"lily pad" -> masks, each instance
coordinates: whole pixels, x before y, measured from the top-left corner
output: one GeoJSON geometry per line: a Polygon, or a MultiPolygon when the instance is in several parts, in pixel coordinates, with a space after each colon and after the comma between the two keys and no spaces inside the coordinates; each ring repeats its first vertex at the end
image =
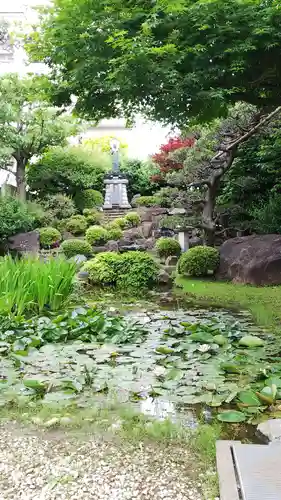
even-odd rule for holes
{"type": "Polygon", "coordinates": [[[265,344],[264,340],[263,340],[258,337],[250,335],[248,335],[243,337],[242,337],[239,342],[239,345],[244,346],[250,348],[254,348],[263,346],[265,344]]]}
{"type": "Polygon", "coordinates": [[[222,346],[228,343],[226,338],[222,335],[215,335],[213,338],[213,342],[219,345],[220,346],[222,346]]]}
{"type": "Polygon", "coordinates": [[[257,396],[253,391],[241,391],[240,393],[239,391],[238,397],[239,401],[245,405],[251,407],[260,406],[260,401],[257,396]]]}
{"type": "Polygon", "coordinates": [[[244,422],[246,419],[246,415],[239,411],[229,410],[227,411],[226,411],[219,413],[217,417],[219,421],[229,423],[235,423],[244,422]]]}
{"type": "Polygon", "coordinates": [[[162,354],[170,354],[174,352],[174,349],[170,348],[166,346],[159,346],[155,349],[157,353],[162,354]]]}

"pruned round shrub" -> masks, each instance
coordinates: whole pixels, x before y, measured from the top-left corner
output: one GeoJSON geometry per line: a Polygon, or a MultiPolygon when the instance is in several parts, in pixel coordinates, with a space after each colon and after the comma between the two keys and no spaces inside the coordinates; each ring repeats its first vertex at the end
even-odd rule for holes
{"type": "Polygon", "coordinates": [[[101,207],[103,204],[103,197],[102,193],[96,190],[92,189],[87,189],[76,194],[74,200],[76,205],[78,209],[82,211],[85,209],[89,208],[89,209],[97,207],[101,207]]]}
{"type": "Polygon", "coordinates": [[[89,243],[91,245],[102,245],[108,241],[108,231],[102,227],[96,225],[89,227],[86,232],[86,239],[89,243]]]}
{"type": "Polygon", "coordinates": [[[151,207],[160,205],[160,201],[159,197],[155,196],[141,196],[135,200],[135,204],[138,206],[140,206],[151,207]]]}
{"type": "Polygon", "coordinates": [[[125,291],[128,290],[139,290],[152,288],[156,284],[159,268],[157,264],[151,255],[146,252],[136,251],[130,251],[121,255],[121,259],[119,271],[117,278],[117,287],[125,291]]]}
{"type": "Polygon", "coordinates": [[[113,227],[107,231],[107,239],[108,241],[113,240],[117,240],[121,239],[123,234],[121,229],[118,227],[113,227]]]}
{"type": "Polygon", "coordinates": [[[66,230],[73,234],[74,235],[80,235],[84,234],[88,226],[87,221],[85,216],[81,215],[75,215],[68,220],[66,224],[66,230]]]}
{"type": "Polygon", "coordinates": [[[160,258],[166,258],[169,256],[179,256],[181,253],[181,249],[180,245],[178,241],[172,238],[166,237],[162,237],[157,240],[156,244],[156,248],[158,255],[159,253],[160,258]]]}
{"type": "Polygon", "coordinates": [[[44,228],[39,228],[40,242],[40,246],[44,248],[48,248],[59,242],[61,239],[61,234],[56,228],[50,227],[42,227],[44,228]]]}
{"type": "Polygon", "coordinates": [[[123,230],[129,227],[129,223],[126,219],[125,217],[121,218],[117,218],[112,221],[112,225],[120,227],[123,230]]]}
{"type": "Polygon", "coordinates": [[[141,219],[138,213],[136,212],[130,212],[125,216],[125,220],[129,223],[130,227],[136,227],[140,224],[141,220],[141,219]]]}
{"type": "Polygon", "coordinates": [[[88,225],[99,225],[102,219],[102,213],[96,209],[92,208],[92,209],[87,208],[83,210],[83,214],[86,218],[88,225]]]}
{"type": "Polygon", "coordinates": [[[115,252],[107,252],[98,254],[95,258],[84,264],[82,270],[88,272],[90,281],[94,284],[99,285],[110,285],[115,286],[119,289],[125,291],[133,290],[136,292],[140,290],[150,289],[156,284],[159,268],[152,256],[145,252],[132,251],[122,254],[115,252]]]}
{"type": "Polygon", "coordinates": [[[91,245],[86,241],[85,240],[75,239],[68,239],[70,240],[66,240],[62,243],[60,248],[61,248],[67,258],[69,258],[73,257],[77,255],[83,255],[87,256],[91,255],[92,251],[91,245]]]}
{"type": "Polygon", "coordinates": [[[179,260],[178,269],[179,273],[183,275],[198,276],[207,276],[209,272],[215,272],[216,269],[219,263],[219,251],[214,248],[206,246],[196,246],[183,253],[179,260]]]}

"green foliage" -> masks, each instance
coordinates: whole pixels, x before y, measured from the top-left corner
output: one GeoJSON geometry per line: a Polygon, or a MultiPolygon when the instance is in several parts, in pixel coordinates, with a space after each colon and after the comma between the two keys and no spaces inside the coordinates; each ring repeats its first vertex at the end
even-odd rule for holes
{"type": "Polygon", "coordinates": [[[91,246],[87,241],[78,239],[68,239],[70,240],[66,240],[61,244],[61,248],[67,258],[70,258],[80,254],[81,255],[89,256],[92,254],[92,250],[91,246]]]}
{"type": "Polygon", "coordinates": [[[207,276],[210,271],[214,273],[219,263],[219,252],[217,249],[205,246],[197,246],[190,249],[181,255],[178,266],[178,270],[180,274],[186,275],[197,276],[207,276]]]}
{"type": "Polygon", "coordinates": [[[40,237],[40,243],[41,247],[45,248],[49,248],[50,247],[61,240],[61,234],[56,228],[50,227],[43,227],[38,229],[40,237]]]}
{"type": "Polygon", "coordinates": [[[101,212],[93,208],[92,209],[88,208],[86,208],[83,210],[83,214],[86,218],[88,225],[98,225],[102,221],[102,217],[103,217],[101,212]]]}
{"type": "Polygon", "coordinates": [[[151,256],[144,252],[133,251],[120,254],[113,252],[108,252],[99,254],[93,259],[84,265],[83,270],[89,271],[90,279],[94,284],[99,285],[110,284],[126,292],[131,289],[135,291],[148,289],[154,286],[157,280],[158,268],[157,264],[151,256]]]}
{"type": "Polygon", "coordinates": [[[113,227],[107,231],[107,237],[108,241],[113,240],[117,240],[121,239],[123,234],[121,228],[117,227],[113,227]]]}
{"type": "Polygon", "coordinates": [[[174,230],[176,229],[185,228],[190,225],[190,219],[182,215],[172,215],[168,216],[165,216],[161,219],[159,224],[161,228],[166,228],[174,230]]]}
{"type": "Polygon", "coordinates": [[[70,232],[75,235],[79,235],[84,234],[88,226],[86,217],[82,215],[73,215],[66,223],[66,230],[70,232]]]}
{"type": "Polygon", "coordinates": [[[101,207],[103,203],[103,197],[102,193],[93,189],[87,189],[76,194],[74,200],[76,205],[81,212],[85,209],[92,209],[96,207],[101,207]]]}
{"type": "Polygon", "coordinates": [[[57,311],[66,303],[72,293],[74,280],[76,271],[76,265],[61,259],[51,259],[46,262],[40,260],[29,258],[18,260],[14,260],[9,256],[0,260],[0,314],[13,314],[17,315],[35,313],[42,311],[46,308],[52,311],[57,311]]]}
{"type": "Polygon", "coordinates": [[[129,227],[130,224],[126,218],[127,217],[122,217],[124,218],[117,218],[112,221],[112,227],[114,226],[118,226],[119,228],[123,230],[129,227]]]}
{"type": "Polygon", "coordinates": [[[140,215],[136,212],[130,212],[125,216],[125,220],[128,222],[131,227],[136,227],[140,224],[141,220],[141,219],[140,215]]]}
{"type": "Polygon", "coordinates": [[[28,231],[33,229],[35,223],[35,219],[33,215],[29,210],[27,205],[24,204],[17,199],[10,197],[0,197],[0,242],[17,233],[28,231]]]}
{"type": "Polygon", "coordinates": [[[157,184],[151,181],[151,176],[157,173],[157,169],[152,161],[143,161],[136,159],[127,158],[121,162],[121,172],[125,173],[128,179],[128,196],[130,200],[134,195],[139,194],[143,196],[152,195],[157,188],[157,184]]]}
{"type": "Polygon", "coordinates": [[[49,84],[45,76],[28,76],[21,78],[17,73],[12,74],[6,74],[0,78],[0,132],[1,136],[0,159],[5,165],[15,159],[16,165],[17,191],[21,198],[25,200],[25,172],[27,164],[33,156],[42,154],[48,146],[65,145],[67,137],[76,134],[79,129],[79,122],[59,108],[53,107],[47,102],[47,91],[49,84]]]}
{"type": "Polygon", "coordinates": [[[97,190],[102,189],[104,174],[111,166],[110,158],[106,155],[102,154],[89,155],[89,152],[80,146],[69,146],[65,147],[57,147],[49,148],[37,162],[30,165],[27,174],[27,180],[31,190],[37,192],[39,196],[44,197],[48,194],[53,194],[62,193],[69,196],[79,196],[82,191],[93,188],[97,190]]]}
{"type": "Polygon", "coordinates": [[[154,3],[137,0],[133,5],[124,1],[92,4],[84,0],[78,3],[73,0],[60,0],[43,20],[41,27],[33,36],[33,42],[29,41],[27,48],[36,60],[48,57],[49,65],[55,69],[60,64],[61,88],[55,96],[65,101],[72,94],[78,95],[77,109],[95,117],[118,116],[121,108],[127,114],[140,111],[150,118],[185,125],[189,117],[210,118],[224,112],[227,104],[239,101],[246,101],[262,107],[280,105],[279,66],[279,54],[281,39],[279,27],[281,13],[275,2],[225,0],[182,2],[158,2],[154,3]],[[89,46],[100,49],[89,54],[89,46]],[[78,60],[80,69],[73,69],[78,60]],[[107,30],[110,21],[110,35],[107,30]]]}
{"type": "Polygon", "coordinates": [[[166,237],[162,237],[157,240],[156,244],[156,248],[158,255],[159,253],[160,258],[166,258],[169,256],[179,256],[181,253],[181,249],[180,245],[178,241],[172,238],[166,237]]]}
{"type": "Polygon", "coordinates": [[[58,220],[67,219],[73,216],[76,212],[76,208],[72,199],[65,195],[59,193],[54,195],[48,195],[42,199],[41,204],[46,212],[48,217],[52,220],[58,220]]]}
{"type": "Polygon", "coordinates": [[[159,206],[160,204],[160,198],[159,198],[155,195],[153,196],[142,196],[136,199],[135,204],[138,206],[143,206],[148,207],[159,206]]]}
{"type": "Polygon", "coordinates": [[[252,214],[255,220],[255,227],[258,232],[267,233],[281,233],[281,195],[278,193],[274,193],[276,194],[271,195],[269,199],[261,206],[258,208],[253,209],[252,214]]]}
{"type": "Polygon", "coordinates": [[[91,245],[102,245],[108,241],[108,234],[107,230],[99,226],[92,226],[87,229],[86,234],[86,239],[89,243],[91,245]]]}

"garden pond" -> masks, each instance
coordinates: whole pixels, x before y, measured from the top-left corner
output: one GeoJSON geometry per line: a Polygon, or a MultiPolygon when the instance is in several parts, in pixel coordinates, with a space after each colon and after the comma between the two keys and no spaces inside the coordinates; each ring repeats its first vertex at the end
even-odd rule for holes
{"type": "Polygon", "coordinates": [[[10,322],[2,321],[0,336],[0,364],[1,368],[0,405],[4,406],[16,402],[23,405],[38,399],[45,404],[86,408],[114,401],[119,404],[129,401],[144,413],[159,418],[179,419],[187,425],[195,425],[199,414],[210,420],[215,417],[225,422],[244,422],[257,423],[265,418],[281,416],[281,361],[281,342],[275,335],[256,328],[247,313],[236,314],[223,310],[186,309],[185,304],[176,302],[165,306],[154,303],[126,306],[121,317],[117,307],[107,307],[105,314],[101,306],[75,309],[64,315],[26,320],[15,318],[10,322]]]}

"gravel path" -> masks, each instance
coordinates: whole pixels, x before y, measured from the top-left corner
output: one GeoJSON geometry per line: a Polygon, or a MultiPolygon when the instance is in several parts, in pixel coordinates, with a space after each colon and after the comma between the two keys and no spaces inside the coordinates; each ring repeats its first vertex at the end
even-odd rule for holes
{"type": "Polygon", "coordinates": [[[163,447],[155,445],[131,445],[121,442],[100,440],[95,436],[82,437],[60,432],[41,432],[22,428],[16,424],[0,424],[0,500],[130,500],[203,500],[199,490],[200,482],[196,481],[196,474],[190,472],[195,467],[187,450],[175,446],[163,447]]]}

